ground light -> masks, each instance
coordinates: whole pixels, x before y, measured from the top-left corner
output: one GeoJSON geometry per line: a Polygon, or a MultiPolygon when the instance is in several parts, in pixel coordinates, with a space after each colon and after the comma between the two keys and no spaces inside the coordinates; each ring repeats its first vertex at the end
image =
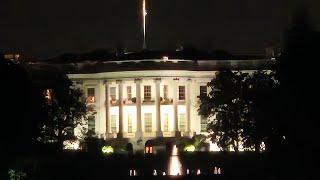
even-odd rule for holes
{"type": "Polygon", "coordinates": [[[184,151],[190,152],[194,152],[195,150],[195,146],[193,145],[187,145],[184,149],[184,151]]]}
{"type": "Polygon", "coordinates": [[[110,154],[114,153],[114,150],[112,146],[103,146],[102,149],[101,148],[103,154],[110,154]]]}

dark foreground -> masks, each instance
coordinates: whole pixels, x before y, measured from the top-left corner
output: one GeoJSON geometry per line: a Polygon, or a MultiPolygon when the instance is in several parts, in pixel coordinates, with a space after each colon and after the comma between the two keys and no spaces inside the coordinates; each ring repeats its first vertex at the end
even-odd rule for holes
{"type": "Polygon", "coordinates": [[[36,156],[25,158],[17,157],[17,161],[10,166],[14,169],[19,169],[27,173],[27,179],[44,180],[54,180],[75,179],[94,180],[113,179],[117,178],[124,179],[260,179],[273,179],[274,170],[272,163],[265,154],[259,154],[244,152],[238,154],[232,153],[185,153],[180,155],[180,159],[183,166],[183,171],[185,175],[181,176],[163,176],[163,172],[167,174],[169,156],[167,154],[147,155],[143,154],[131,155],[125,154],[101,155],[95,155],[87,153],[79,153],[71,152],[69,153],[55,154],[43,156],[36,156]],[[221,167],[221,174],[214,174],[214,167],[221,167]],[[136,170],[137,176],[130,176],[130,170],[136,170]],[[155,169],[157,172],[157,176],[152,175],[155,169]],[[200,175],[197,175],[199,168],[201,172],[200,175]],[[186,175],[187,168],[189,171],[189,175],[186,175]]]}

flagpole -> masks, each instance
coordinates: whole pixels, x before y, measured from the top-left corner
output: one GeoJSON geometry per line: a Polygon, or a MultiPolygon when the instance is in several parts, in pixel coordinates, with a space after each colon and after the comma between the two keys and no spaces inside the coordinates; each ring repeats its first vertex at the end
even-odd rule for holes
{"type": "Polygon", "coordinates": [[[147,14],[146,7],[146,0],[143,0],[142,6],[142,10],[143,24],[143,49],[146,49],[147,48],[146,43],[146,18],[147,14]]]}

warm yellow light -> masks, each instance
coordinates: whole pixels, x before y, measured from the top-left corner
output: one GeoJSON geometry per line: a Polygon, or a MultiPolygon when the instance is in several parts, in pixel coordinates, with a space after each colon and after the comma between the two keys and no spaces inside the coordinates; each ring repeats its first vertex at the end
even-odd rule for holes
{"type": "Polygon", "coordinates": [[[195,146],[193,145],[187,145],[184,149],[184,151],[190,152],[194,152],[195,150],[195,146]]]}
{"type": "Polygon", "coordinates": [[[105,154],[109,154],[114,153],[114,151],[113,147],[109,146],[103,146],[102,148],[102,152],[105,154]]]}

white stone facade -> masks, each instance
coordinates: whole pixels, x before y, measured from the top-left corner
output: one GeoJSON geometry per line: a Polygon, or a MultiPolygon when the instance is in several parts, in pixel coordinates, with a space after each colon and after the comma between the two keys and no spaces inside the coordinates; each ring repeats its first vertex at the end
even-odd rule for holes
{"type": "MultiPolygon", "coordinates": [[[[155,67],[147,67],[145,68],[138,65],[144,64],[143,60],[134,60],[112,61],[95,64],[95,68],[99,69],[97,72],[87,73],[84,68],[67,75],[77,86],[82,88],[89,99],[88,104],[95,113],[90,115],[89,129],[93,130],[97,137],[108,139],[118,137],[139,139],[140,138],[151,139],[155,137],[169,137],[186,136],[190,137],[195,134],[205,133],[205,120],[202,120],[198,113],[200,89],[207,93],[211,90],[205,87],[212,79],[219,68],[226,68],[250,72],[260,69],[267,69],[272,62],[268,59],[246,60],[173,60],[171,62],[155,59],[150,65],[155,67]],[[122,65],[121,63],[130,63],[126,66],[122,65]]],[[[76,67],[94,66],[78,63],[76,67]]]]}
{"type": "Polygon", "coordinates": [[[214,76],[216,71],[198,71],[176,70],[154,70],[150,71],[137,71],[115,72],[110,72],[86,74],[69,74],[69,78],[78,84],[83,89],[87,96],[90,88],[94,88],[94,102],[88,102],[89,107],[93,105],[95,113],[94,115],[94,131],[97,136],[103,138],[114,138],[118,137],[131,138],[143,137],[147,138],[158,137],[189,136],[202,133],[201,128],[201,118],[198,114],[200,87],[208,84],[214,76]]]}

